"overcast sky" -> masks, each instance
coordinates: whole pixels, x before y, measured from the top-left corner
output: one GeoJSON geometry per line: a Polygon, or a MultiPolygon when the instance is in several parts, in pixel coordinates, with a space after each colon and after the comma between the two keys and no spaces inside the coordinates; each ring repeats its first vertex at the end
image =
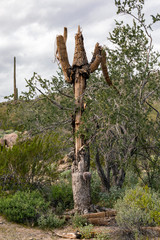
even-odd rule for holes
{"type": "MultiPolygon", "coordinates": [[[[63,28],[67,26],[68,30],[67,48],[69,55],[70,64],[72,64],[74,49],[74,38],[78,25],[80,25],[82,29],[84,37],[84,41],[87,54],[89,61],[91,57],[92,52],[97,41],[102,45],[108,45],[110,44],[107,38],[114,27],[114,19],[122,20],[127,17],[123,15],[116,16],[116,8],[114,4],[114,0],[0,0],[0,101],[2,101],[4,96],[9,95],[13,93],[13,59],[16,55],[17,63],[17,86],[20,92],[25,90],[25,78],[30,79],[35,71],[43,78],[49,79],[52,75],[55,75],[58,68],[56,63],[54,63],[55,41],[56,35],[63,34],[63,28]]],[[[150,15],[151,14],[160,13],[160,0],[145,0],[145,12],[148,20],[150,15]]],[[[153,42],[156,50],[160,50],[160,23],[156,23],[153,34],[153,42]]]]}

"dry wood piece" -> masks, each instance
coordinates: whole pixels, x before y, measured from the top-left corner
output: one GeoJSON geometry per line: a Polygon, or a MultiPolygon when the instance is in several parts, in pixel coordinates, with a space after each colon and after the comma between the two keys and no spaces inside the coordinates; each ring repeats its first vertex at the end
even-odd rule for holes
{"type": "Polygon", "coordinates": [[[73,62],[73,66],[78,66],[80,67],[84,65],[88,64],[88,62],[86,54],[84,47],[83,41],[83,37],[82,33],[78,27],[78,32],[75,36],[75,49],[73,62]]]}
{"type": "Polygon", "coordinates": [[[106,55],[105,51],[102,51],[102,58],[101,63],[102,71],[106,81],[110,87],[112,84],[112,82],[109,76],[106,63],[106,55]]]}
{"type": "Polygon", "coordinates": [[[90,72],[92,73],[96,70],[97,70],[98,67],[101,61],[101,56],[100,55],[96,55],[96,56],[95,60],[91,63],[90,68],[90,72]]]}
{"type": "Polygon", "coordinates": [[[141,230],[146,232],[146,233],[151,235],[152,236],[160,237],[160,227],[141,227],[141,230]]]}
{"type": "Polygon", "coordinates": [[[82,216],[88,219],[89,218],[102,218],[106,217],[107,218],[111,217],[116,216],[117,213],[116,210],[112,209],[109,209],[109,210],[101,212],[95,213],[91,213],[85,214],[82,216]]]}
{"type": "Polygon", "coordinates": [[[106,218],[90,218],[88,219],[89,223],[94,224],[92,225],[103,226],[108,226],[114,224],[115,224],[115,218],[113,217],[108,219],[106,218]]]}
{"type": "Polygon", "coordinates": [[[101,57],[101,51],[102,49],[100,45],[98,44],[100,43],[96,43],[93,55],[91,62],[92,64],[96,58],[97,55],[100,55],[101,57]]]}
{"type": "Polygon", "coordinates": [[[62,238],[73,239],[77,239],[77,237],[75,233],[62,233],[62,234],[54,232],[55,235],[62,238]]]}
{"type": "Polygon", "coordinates": [[[109,76],[107,68],[106,57],[106,52],[104,51],[103,50],[101,55],[102,57],[101,62],[101,66],[104,77],[108,85],[114,88],[119,95],[120,95],[119,91],[118,90],[113,84],[109,76]]]}
{"type": "Polygon", "coordinates": [[[66,44],[67,38],[67,29],[68,28],[64,27],[64,36],[63,34],[65,44],[66,44]]]}
{"type": "Polygon", "coordinates": [[[72,79],[69,78],[69,74],[67,73],[69,73],[70,65],[68,60],[68,56],[66,48],[66,43],[65,45],[64,37],[62,35],[58,35],[60,36],[57,36],[57,45],[58,57],[62,67],[62,69],[65,79],[68,83],[72,83],[72,79]]]}
{"type": "Polygon", "coordinates": [[[106,212],[101,212],[97,213],[91,213],[83,215],[83,217],[88,218],[86,219],[90,218],[88,219],[95,218],[104,218],[106,216],[106,212]]]}
{"type": "Polygon", "coordinates": [[[108,210],[105,212],[105,217],[109,217],[116,216],[117,213],[116,210],[112,209],[108,210]]]}

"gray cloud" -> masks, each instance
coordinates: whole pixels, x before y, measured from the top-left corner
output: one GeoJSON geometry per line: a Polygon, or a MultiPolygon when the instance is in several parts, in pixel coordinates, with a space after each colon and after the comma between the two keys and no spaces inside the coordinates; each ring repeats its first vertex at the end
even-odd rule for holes
{"type": "MultiPolygon", "coordinates": [[[[54,43],[57,34],[62,34],[64,25],[68,28],[68,34],[67,47],[69,55],[70,63],[72,63],[74,48],[74,36],[77,30],[79,24],[82,28],[84,36],[86,50],[89,60],[91,57],[91,52],[93,51],[95,43],[98,42],[108,45],[107,37],[109,32],[113,29],[114,23],[114,18],[116,18],[116,8],[114,5],[114,1],[100,0],[85,0],[83,1],[71,0],[1,0],[0,2],[0,86],[0,101],[3,101],[2,96],[9,95],[13,93],[13,57],[17,56],[17,84],[20,92],[25,89],[25,78],[30,78],[34,72],[39,73],[42,77],[49,78],[56,73],[57,68],[58,70],[57,64],[53,62],[55,48],[54,43]]],[[[146,14],[152,8],[154,12],[158,9],[159,5],[157,0],[146,0],[146,14]],[[151,7],[151,1],[153,5],[151,7]]],[[[159,47],[159,43],[158,39],[159,35],[157,26],[154,36],[156,39],[155,47],[159,47]]]]}

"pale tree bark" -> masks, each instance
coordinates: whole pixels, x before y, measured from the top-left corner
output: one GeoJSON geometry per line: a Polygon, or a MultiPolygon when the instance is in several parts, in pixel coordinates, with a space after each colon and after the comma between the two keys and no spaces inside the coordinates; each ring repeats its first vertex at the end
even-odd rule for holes
{"type": "Polygon", "coordinates": [[[68,83],[73,84],[74,89],[75,103],[76,109],[72,120],[72,124],[74,129],[75,137],[75,150],[74,159],[72,165],[72,184],[74,203],[74,209],[80,213],[88,212],[89,208],[91,204],[91,193],[90,189],[91,173],[89,172],[90,166],[89,146],[85,142],[83,136],[79,132],[80,126],[82,125],[81,118],[84,111],[84,105],[83,98],[86,86],[86,81],[89,77],[90,73],[94,72],[98,67],[101,62],[103,68],[103,72],[108,73],[106,64],[103,62],[106,61],[106,56],[103,54],[102,56],[102,47],[97,43],[95,47],[94,53],[90,65],[88,62],[83,42],[83,36],[79,26],[78,28],[78,32],[75,36],[75,50],[73,62],[72,66],[69,64],[67,51],[66,48],[67,30],[68,29],[64,28],[64,35],[57,36],[57,58],[60,62],[65,79],[68,83]]]}

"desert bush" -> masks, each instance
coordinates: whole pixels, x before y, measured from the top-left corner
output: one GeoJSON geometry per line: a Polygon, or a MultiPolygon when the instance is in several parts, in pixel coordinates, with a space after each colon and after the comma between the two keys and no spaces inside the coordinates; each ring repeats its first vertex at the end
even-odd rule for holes
{"type": "Polygon", "coordinates": [[[150,225],[151,226],[160,225],[160,198],[158,194],[154,192],[153,192],[147,187],[142,188],[142,187],[137,186],[135,189],[127,190],[123,199],[119,199],[116,204],[115,207],[117,211],[117,215],[116,219],[119,226],[129,229],[131,231],[139,231],[142,226],[150,225]]]}
{"type": "Polygon", "coordinates": [[[92,171],[91,184],[91,195],[92,203],[95,204],[99,202],[100,200],[100,193],[102,189],[101,190],[102,183],[101,185],[101,181],[96,171],[92,171]]]}
{"type": "Polygon", "coordinates": [[[88,220],[77,213],[75,213],[75,214],[72,218],[72,224],[74,228],[83,227],[81,226],[86,226],[88,222],[86,221],[88,220]]]}
{"type": "Polygon", "coordinates": [[[135,187],[138,183],[139,180],[136,172],[131,169],[129,169],[126,171],[125,180],[123,184],[123,188],[127,189],[126,188],[130,189],[135,187]]]}
{"type": "Polygon", "coordinates": [[[62,180],[51,186],[50,194],[49,195],[49,199],[54,207],[61,208],[63,210],[67,208],[70,209],[72,209],[74,204],[73,201],[73,199],[72,186],[70,181],[68,181],[62,180]]]}
{"type": "Polygon", "coordinates": [[[109,233],[105,233],[101,232],[102,233],[98,233],[96,234],[96,238],[93,239],[97,240],[105,240],[110,239],[110,234],[109,233]]]}
{"type": "Polygon", "coordinates": [[[124,189],[116,188],[118,187],[113,186],[112,188],[111,186],[110,192],[101,192],[99,193],[100,197],[100,202],[99,200],[100,205],[101,205],[108,208],[113,208],[117,200],[123,196],[124,194],[124,189]]]}
{"type": "Polygon", "coordinates": [[[45,214],[42,214],[38,219],[38,226],[40,226],[42,228],[58,228],[64,225],[65,221],[65,219],[63,218],[61,219],[50,210],[45,214]]]}
{"type": "Polygon", "coordinates": [[[4,148],[0,153],[0,183],[4,190],[11,190],[9,189],[21,190],[25,188],[30,185],[36,185],[46,181],[51,181],[57,177],[56,166],[56,162],[61,156],[59,149],[60,141],[58,135],[53,133],[54,134],[49,134],[37,136],[31,139],[29,139],[24,142],[20,142],[15,145],[10,149],[4,148]]]}
{"type": "Polygon", "coordinates": [[[5,197],[0,198],[0,213],[4,215],[8,220],[17,222],[18,223],[37,224],[37,221],[40,216],[43,212],[46,212],[48,207],[49,207],[49,202],[46,202],[42,196],[38,191],[31,191],[33,192],[27,191],[19,191],[12,195],[5,197]]]}
{"type": "Polygon", "coordinates": [[[80,237],[83,239],[89,239],[93,237],[93,225],[91,224],[87,225],[87,224],[84,226],[79,227],[79,232],[80,232],[82,236],[80,237]]]}

